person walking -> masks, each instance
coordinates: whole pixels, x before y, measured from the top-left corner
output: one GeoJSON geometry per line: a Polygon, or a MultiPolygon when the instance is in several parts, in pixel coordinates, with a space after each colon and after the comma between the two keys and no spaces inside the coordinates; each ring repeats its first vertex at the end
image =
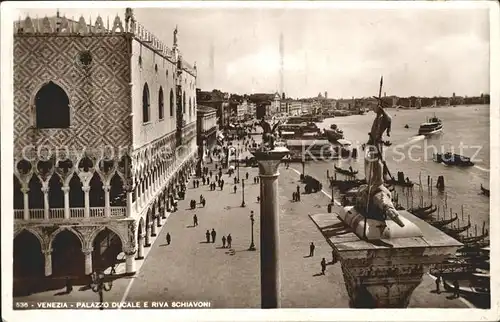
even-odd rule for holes
{"type": "Polygon", "coordinates": [[[66,277],[66,294],[70,294],[72,292],[73,288],[72,282],[70,278],[68,277],[66,277]]]}
{"type": "Polygon", "coordinates": [[[235,184],[233,189],[235,194],[237,193],[237,185],[235,184]]]}
{"type": "Polygon", "coordinates": [[[297,196],[297,201],[300,201],[300,187],[298,184],[296,188],[297,196]]]}
{"type": "Polygon", "coordinates": [[[249,173],[247,171],[246,173],[245,177],[246,175],[246,179],[247,181],[249,177],[249,173]]]}
{"type": "Polygon", "coordinates": [[[223,244],[222,248],[225,248],[226,246],[225,247],[226,243],[226,238],[224,235],[222,238],[222,246],[223,244]]]}
{"type": "Polygon", "coordinates": [[[441,274],[438,274],[436,279],[435,281],[436,287],[436,291],[439,295],[440,294],[440,290],[441,278],[441,274]]]}
{"type": "Polygon", "coordinates": [[[210,232],[211,231],[207,230],[205,236],[206,234],[206,243],[210,243],[210,232]]]}
{"type": "Polygon", "coordinates": [[[320,274],[325,275],[326,266],[326,262],[325,258],[322,258],[321,263],[321,269],[322,273],[320,274]]]}
{"type": "Polygon", "coordinates": [[[311,242],[309,247],[310,249],[309,257],[313,257],[314,255],[315,246],[313,242],[311,242]]]}
{"type": "Polygon", "coordinates": [[[200,195],[200,202],[201,204],[204,198],[203,195],[200,195]]]}
{"type": "Polygon", "coordinates": [[[170,245],[171,241],[171,236],[167,231],[166,239],[167,245],[170,245]]]}
{"type": "Polygon", "coordinates": [[[221,181],[221,187],[220,185],[221,188],[221,192],[223,190],[224,182],[223,178],[221,181]]]}
{"type": "Polygon", "coordinates": [[[206,204],[206,200],[204,197],[201,202],[203,208],[204,208],[206,204]]]}
{"type": "Polygon", "coordinates": [[[227,239],[227,247],[230,248],[231,248],[232,244],[232,238],[231,234],[228,234],[227,239]]]}
{"type": "Polygon", "coordinates": [[[213,173],[210,169],[209,174],[210,178],[212,178],[213,174],[213,173]]]}
{"type": "Polygon", "coordinates": [[[198,226],[198,219],[196,214],[194,214],[193,219],[193,224],[195,227],[198,226]]]}
{"type": "Polygon", "coordinates": [[[454,298],[458,298],[460,297],[460,293],[459,284],[458,280],[455,279],[453,282],[454,292],[454,298]]]}
{"type": "Polygon", "coordinates": [[[216,231],[213,229],[212,228],[211,235],[212,239],[212,243],[215,243],[216,235],[216,231]]]}

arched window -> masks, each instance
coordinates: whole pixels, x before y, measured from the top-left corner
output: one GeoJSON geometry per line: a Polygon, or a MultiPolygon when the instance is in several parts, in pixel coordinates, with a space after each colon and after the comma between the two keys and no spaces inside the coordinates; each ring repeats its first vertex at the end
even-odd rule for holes
{"type": "Polygon", "coordinates": [[[143,90],[143,123],[146,123],[150,121],[150,100],[149,89],[147,83],[145,83],[143,90]]]}
{"type": "Polygon", "coordinates": [[[190,97],[189,100],[189,116],[192,116],[192,102],[190,97]]]}
{"type": "Polygon", "coordinates": [[[159,91],[158,104],[159,114],[159,118],[161,121],[164,117],[164,98],[163,91],[162,87],[160,87],[159,91]]]}
{"type": "Polygon", "coordinates": [[[186,99],[185,92],[183,92],[182,103],[182,107],[184,115],[186,112],[186,99]]]}
{"type": "Polygon", "coordinates": [[[69,128],[70,124],[70,117],[69,98],[63,89],[51,81],[40,88],[35,97],[36,128],[69,128]]]}
{"type": "Polygon", "coordinates": [[[170,116],[173,116],[174,114],[174,98],[173,91],[171,88],[170,95],[170,116]]]}

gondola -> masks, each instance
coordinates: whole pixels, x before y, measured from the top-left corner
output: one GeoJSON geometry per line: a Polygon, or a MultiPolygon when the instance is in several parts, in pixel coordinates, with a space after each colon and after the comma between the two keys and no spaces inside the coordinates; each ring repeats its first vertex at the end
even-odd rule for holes
{"type": "Polygon", "coordinates": [[[490,195],[490,190],[483,187],[482,183],[481,185],[481,190],[483,194],[489,197],[490,195]]]}
{"type": "Polygon", "coordinates": [[[460,155],[456,154],[452,154],[451,152],[447,152],[445,153],[438,153],[434,154],[434,161],[439,163],[443,163],[450,166],[474,166],[474,164],[470,159],[470,158],[460,155]]]}
{"type": "Polygon", "coordinates": [[[354,176],[359,173],[358,172],[357,169],[355,172],[353,169],[353,171],[340,168],[336,166],[334,166],[334,169],[338,172],[345,175],[350,176],[354,176]]]}
{"type": "Polygon", "coordinates": [[[465,244],[471,244],[476,243],[482,240],[487,238],[489,235],[488,231],[487,231],[479,236],[462,237],[462,236],[458,238],[459,241],[465,244]]]}
{"type": "Polygon", "coordinates": [[[436,211],[437,211],[437,206],[432,207],[434,208],[429,208],[429,209],[418,212],[413,213],[413,214],[421,219],[423,219],[427,218],[433,213],[436,211]]]}
{"type": "Polygon", "coordinates": [[[414,186],[414,183],[410,181],[404,181],[393,179],[390,179],[385,181],[385,183],[389,184],[394,185],[405,187],[410,187],[410,188],[414,186]]]}
{"type": "Polygon", "coordinates": [[[458,235],[471,227],[471,223],[470,222],[466,225],[461,227],[447,227],[445,226],[441,228],[442,231],[451,236],[455,238],[458,238],[458,235]]]}
{"type": "Polygon", "coordinates": [[[433,206],[433,204],[429,204],[431,205],[419,207],[413,208],[408,209],[408,212],[412,213],[417,212],[421,212],[432,208],[433,206]]]}
{"type": "Polygon", "coordinates": [[[437,228],[439,228],[449,224],[457,220],[458,219],[458,215],[455,215],[455,217],[441,220],[428,221],[428,223],[437,228]]]}

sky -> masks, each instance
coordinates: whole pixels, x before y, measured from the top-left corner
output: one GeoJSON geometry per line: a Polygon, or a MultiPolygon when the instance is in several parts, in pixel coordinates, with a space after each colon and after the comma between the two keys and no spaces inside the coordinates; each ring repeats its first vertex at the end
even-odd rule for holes
{"type": "MultiPolygon", "coordinates": [[[[384,91],[387,95],[410,96],[451,96],[454,92],[458,95],[474,96],[489,92],[489,14],[487,9],[473,8],[441,9],[417,9],[413,8],[379,9],[313,8],[309,9],[280,8],[134,8],[135,19],[171,47],[174,28],[178,26],[179,46],[185,60],[192,64],[196,62],[198,73],[197,87],[203,90],[219,89],[226,92],[243,94],[280,91],[280,34],[283,34],[283,89],[288,97],[312,97],[327,91],[329,98],[377,96],[380,76],[384,76],[384,91]],[[214,60],[212,69],[210,65],[212,47],[214,60]]],[[[109,16],[111,23],[116,13],[124,18],[124,9],[59,9],[61,14],[77,19],[82,15],[93,22],[99,13],[104,19],[109,16]]],[[[55,9],[18,9],[18,17],[55,16],[55,9]]]]}

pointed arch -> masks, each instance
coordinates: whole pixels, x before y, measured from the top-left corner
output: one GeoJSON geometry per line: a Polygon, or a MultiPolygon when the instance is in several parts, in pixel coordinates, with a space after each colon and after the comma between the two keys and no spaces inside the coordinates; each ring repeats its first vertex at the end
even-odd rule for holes
{"type": "Polygon", "coordinates": [[[55,173],[54,172],[49,181],[49,208],[64,208],[64,193],[61,188],[63,187],[61,180],[61,178],[55,173]]]}
{"type": "Polygon", "coordinates": [[[43,85],[38,91],[35,96],[34,102],[35,108],[35,120],[37,128],[70,128],[70,103],[69,98],[65,91],[58,85],[51,81],[49,82],[43,85]]]}
{"type": "Polygon", "coordinates": [[[24,209],[24,195],[22,191],[21,190],[22,186],[19,180],[15,174],[14,176],[14,188],[13,192],[14,202],[14,209],[24,209]]]}
{"type": "Polygon", "coordinates": [[[50,244],[52,249],[52,260],[53,276],[81,276],[85,275],[85,258],[82,249],[84,242],[80,234],[79,234],[73,229],[69,227],[61,227],[52,234],[52,236],[50,244]]]}
{"type": "Polygon", "coordinates": [[[94,172],[89,184],[90,188],[89,194],[90,206],[91,207],[104,207],[104,196],[103,183],[100,176],[97,172],[94,172]]]}
{"type": "Polygon", "coordinates": [[[173,115],[174,117],[174,96],[172,88],[170,91],[169,106],[169,110],[171,118],[173,115]]]}
{"type": "Polygon", "coordinates": [[[110,206],[114,206],[121,207],[126,206],[126,192],[124,188],[123,187],[123,182],[122,178],[117,174],[119,173],[115,173],[111,179],[110,182],[110,206]]]}
{"type": "Polygon", "coordinates": [[[38,235],[27,229],[23,229],[14,237],[13,268],[14,278],[29,277],[43,277],[44,273],[44,257],[42,253],[42,241],[38,235]]]}
{"type": "Polygon", "coordinates": [[[89,244],[93,247],[92,257],[93,271],[102,271],[116,263],[117,257],[122,251],[124,243],[121,235],[112,228],[108,226],[105,226],[95,232],[92,235],[89,240],[89,244]]]}
{"type": "Polygon", "coordinates": [[[69,183],[69,198],[70,208],[80,208],[84,207],[84,193],[82,189],[83,185],[79,177],[76,173],[74,173],[69,183]]]}
{"type": "Polygon", "coordinates": [[[162,87],[160,86],[158,97],[158,112],[159,118],[160,120],[164,119],[164,96],[162,87]]]}
{"type": "Polygon", "coordinates": [[[143,89],[142,99],[143,123],[146,123],[150,121],[150,97],[149,88],[147,83],[145,83],[143,89]]]}
{"type": "Polygon", "coordinates": [[[28,194],[29,206],[30,209],[43,209],[44,207],[44,198],[42,190],[42,184],[38,176],[37,175],[33,175],[30,180],[29,183],[29,190],[28,194]]]}

